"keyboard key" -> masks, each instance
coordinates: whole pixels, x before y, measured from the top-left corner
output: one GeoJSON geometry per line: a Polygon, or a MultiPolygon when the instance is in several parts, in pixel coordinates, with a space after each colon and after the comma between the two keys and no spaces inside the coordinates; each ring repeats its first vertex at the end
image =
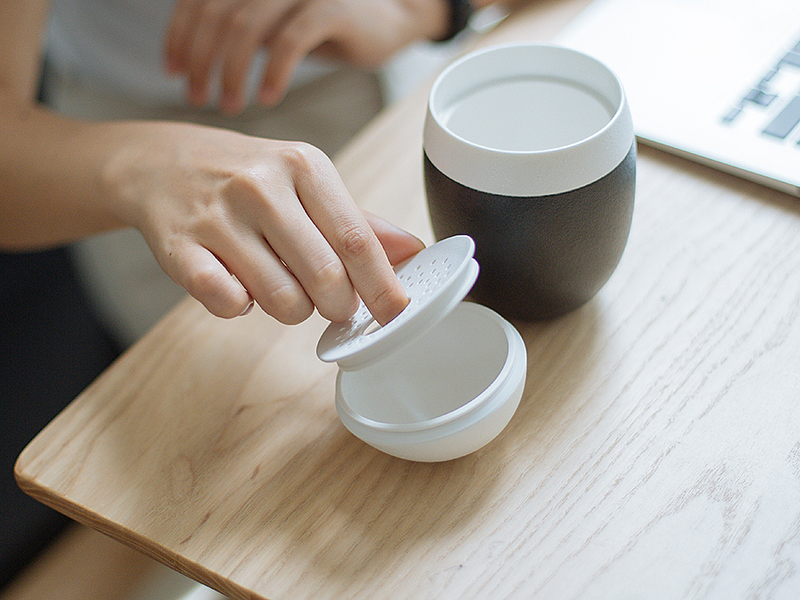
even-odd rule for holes
{"type": "Polygon", "coordinates": [[[788,64],[793,66],[800,67],[800,53],[793,51],[789,51],[780,62],[784,64],[788,64]]]}
{"type": "Polygon", "coordinates": [[[777,99],[777,95],[767,93],[761,89],[753,88],[744,98],[744,100],[761,106],[769,106],[776,97],[777,99]]]}
{"type": "Polygon", "coordinates": [[[722,119],[722,123],[731,123],[742,111],[742,107],[735,107],[728,112],[722,119]]]}
{"type": "Polygon", "coordinates": [[[763,131],[763,133],[781,139],[785,139],[800,122],[800,96],[796,96],[791,100],[770,124],[763,131]]]}
{"type": "Polygon", "coordinates": [[[758,85],[761,87],[765,87],[778,73],[778,69],[772,69],[763,77],[758,85]]]}

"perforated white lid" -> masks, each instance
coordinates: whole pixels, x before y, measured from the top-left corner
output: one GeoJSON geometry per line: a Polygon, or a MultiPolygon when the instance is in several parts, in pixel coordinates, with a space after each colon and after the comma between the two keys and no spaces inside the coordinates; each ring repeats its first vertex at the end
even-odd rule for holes
{"type": "Polygon", "coordinates": [[[471,237],[461,235],[448,238],[426,248],[396,267],[397,276],[411,301],[395,319],[380,328],[363,303],[353,317],[343,323],[331,323],[321,337],[317,347],[317,357],[326,362],[336,362],[343,371],[357,370],[379,361],[432,327],[453,310],[463,299],[475,283],[479,269],[478,264],[473,258],[475,246],[471,237]]]}

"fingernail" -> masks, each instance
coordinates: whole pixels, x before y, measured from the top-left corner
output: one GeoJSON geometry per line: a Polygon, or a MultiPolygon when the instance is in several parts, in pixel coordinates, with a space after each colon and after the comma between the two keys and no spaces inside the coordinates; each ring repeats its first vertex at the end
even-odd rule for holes
{"type": "Polygon", "coordinates": [[[242,317],[248,315],[253,309],[255,304],[253,299],[252,298],[250,302],[244,311],[238,316],[242,317]]]}

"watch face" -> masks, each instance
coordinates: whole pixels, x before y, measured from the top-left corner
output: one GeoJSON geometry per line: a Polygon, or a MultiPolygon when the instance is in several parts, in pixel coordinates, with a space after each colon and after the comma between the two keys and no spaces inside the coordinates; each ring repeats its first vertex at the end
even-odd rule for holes
{"type": "Polygon", "coordinates": [[[469,0],[449,0],[450,8],[450,21],[448,31],[445,36],[435,41],[442,42],[450,41],[466,28],[469,25],[470,19],[474,11],[469,0]]]}

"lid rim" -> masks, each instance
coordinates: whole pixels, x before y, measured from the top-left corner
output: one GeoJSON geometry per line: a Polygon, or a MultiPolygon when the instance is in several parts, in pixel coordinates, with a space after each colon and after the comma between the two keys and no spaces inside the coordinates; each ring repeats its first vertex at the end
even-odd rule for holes
{"type": "Polygon", "coordinates": [[[470,290],[477,279],[479,267],[474,258],[475,243],[468,235],[458,235],[441,241],[421,251],[398,267],[397,274],[410,300],[404,311],[384,327],[370,333],[364,333],[374,320],[363,305],[351,319],[343,323],[331,323],[319,339],[317,346],[317,355],[323,362],[336,362],[341,370],[354,371],[377,363],[431,329],[457,306],[470,290]],[[433,266],[438,260],[444,274],[433,266]],[[428,280],[423,282],[415,280],[429,275],[428,280]]]}

